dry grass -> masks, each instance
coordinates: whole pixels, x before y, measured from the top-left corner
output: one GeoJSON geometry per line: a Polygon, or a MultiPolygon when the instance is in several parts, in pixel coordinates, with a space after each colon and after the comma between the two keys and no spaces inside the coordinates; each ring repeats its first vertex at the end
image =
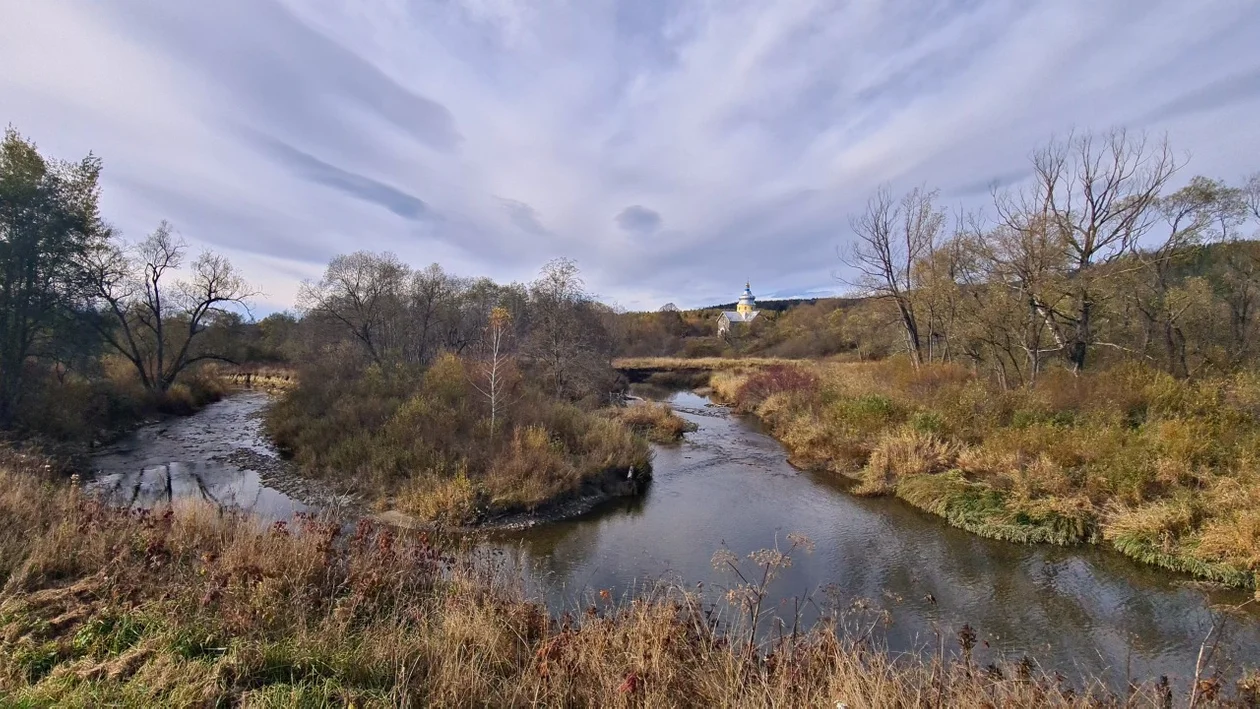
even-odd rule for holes
{"type": "Polygon", "coordinates": [[[1237,586],[1255,587],[1260,564],[1260,444],[1260,386],[1254,373],[1183,382],[1131,364],[1079,377],[1051,371],[1032,388],[1007,392],[955,365],[928,365],[916,370],[903,360],[861,363],[807,363],[715,372],[710,385],[716,396],[762,418],[788,449],[794,463],[857,478],[860,494],[894,494],[972,531],[1013,541],[1104,542],[1142,561],[1237,586]]]}
{"type": "Polygon", "coordinates": [[[654,442],[664,444],[676,442],[682,439],[685,433],[696,430],[696,425],[678,416],[668,404],[661,402],[637,402],[624,407],[612,410],[612,417],[654,442]]]}
{"type": "Polygon", "coordinates": [[[306,376],[267,411],[266,430],[305,473],[349,489],[383,509],[392,508],[426,521],[469,525],[512,513],[537,511],[582,496],[631,494],[624,484],[627,469],[634,468],[641,479],[650,475],[650,450],[647,442],[618,420],[551,397],[536,388],[521,387],[498,413],[494,431],[485,398],[471,386],[465,362],[448,354],[424,370],[403,368],[321,372],[306,376]]]}
{"type": "Polygon", "coordinates": [[[291,368],[268,366],[256,367],[226,367],[219,370],[218,375],[225,381],[235,386],[273,390],[286,390],[298,385],[297,371],[291,368]]]}
{"type": "MultiPolygon", "coordinates": [[[[712,621],[700,597],[669,586],[624,604],[598,599],[583,612],[556,618],[524,596],[501,570],[464,553],[444,552],[425,537],[361,523],[351,535],[315,518],[269,527],[196,504],[146,515],[108,508],[68,488],[41,481],[30,459],[0,466],[0,580],[0,704],[7,706],[524,706],[885,707],[1096,706],[1107,701],[1133,706],[1162,706],[1165,691],[1157,684],[1141,685],[1127,698],[1109,697],[1094,684],[1076,685],[1041,673],[1033,663],[984,669],[971,663],[966,633],[945,655],[889,655],[863,634],[849,634],[839,618],[747,649],[744,626],[712,621]]],[[[1226,699],[1224,687],[1204,705],[1226,699]]]]}

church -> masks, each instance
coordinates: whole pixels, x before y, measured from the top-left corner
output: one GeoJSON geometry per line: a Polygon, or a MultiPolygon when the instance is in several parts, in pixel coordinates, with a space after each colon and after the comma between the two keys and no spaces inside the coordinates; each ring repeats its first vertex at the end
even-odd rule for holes
{"type": "Polygon", "coordinates": [[[750,283],[746,283],[745,289],[738,300],[735,311],[723,311],[718,319],[718,335],[723,336],[731,333],[735,325],[751,323],[758,315],[759,311],[755,310],[755,299],[750,288],[750,283]]]}

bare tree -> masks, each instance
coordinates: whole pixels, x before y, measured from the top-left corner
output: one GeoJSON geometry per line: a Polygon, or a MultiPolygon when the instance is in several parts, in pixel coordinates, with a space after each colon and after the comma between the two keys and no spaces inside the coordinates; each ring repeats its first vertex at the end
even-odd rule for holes
{"type": "Polygon", "coordinates": [[[225,257],[206,251],[190,264],[190,278],[173,283],[169,282],[183,265],[187,244],[175,235],[170,224],[164,221],[152,234],[133,248],[130,256],[117,246],[107,245],[95,251],[87,263],[87,275],[94,298],[103,305],[105,317],[92,320],[107,344],[132,363],[144,386],[152,391],[166,391],[188,366],[204,360],[229,360],[224,354],[196,348],[203,334],[216,318],[229,314],[228,305],[248,309],[247,300],[255,294],[225,257]]]}
{"type": "Polygon", "coordinates": [[[859,279],[852,284],[875,296],[892,300],[897,307],[908,351],[917,367],[923,360],[924,343],[912,293],[917,286],[915,264],[932,252],[944,222],[944,214],[933,206],[937,192],[916,188],[902,198],[900,202],[895,202],[888,187],[884,186],[868,201],[865,212],[849,222],[857,238],[845,260],[845,264],[858,271],[859,279]]]}
{"type": "Polygon", "coordinates": [[[364,348],[375,363],[383,363],[390,340],[388,329],[391,314],[399,305],[401,292],[408,270],[394,254],[387,252],[379,255],[361,251],[336,257],[330,262],[320,282],[304,282],[299,292],[299,304],[304,310],[326,316],[343,325],[364,348]]]}
{"type": "Polygon", "coordinates": [[[1247,180],[1241,190],[1245,206],[1251,217],[1260,221],[1260,171],[1251,175],[1247,180]]]}
{"type": "Polygon", "coordinates": [[[1086,366],[1088,353],[1098,342],[1094,331],[1095,315],[1104,291],[1097,282],[1116,273],[1116,269],[1098,268],[1123,256],[1149,231],[1159,217],[1157,208],[1163,187],[1179,167],[1166,141],[1151,144],[1144,135],[1130,136],[1124,129],[1116,129],[1102,135],[1082,134],[1054,141],[1033,156],[1035,186],[1017,203],[998,199],[998,209],[1008,227],[1045,230],[1047,240],[1061,240],[1069,278],[1062,280],[1064,301],[1060,306],[1043,301],[1036,304],[1052,332],[1057,336],[1073,369],[1078,372],[1086,366]]]}
{"type": "Polygon", "coordinates": [[[584,285],[575,262],[569,259],[559,258],[549,262],[543,267],[540,277],[531,285],[529,309],[530,317],[527,351],[557,398],[577,398],[596,393],[613,373],[610,367],[612,343],[598,307],[584,290],[584,285]]]}

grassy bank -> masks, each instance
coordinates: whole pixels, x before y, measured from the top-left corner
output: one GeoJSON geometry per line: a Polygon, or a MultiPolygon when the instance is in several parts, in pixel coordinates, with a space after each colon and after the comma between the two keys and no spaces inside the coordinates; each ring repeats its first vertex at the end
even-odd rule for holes
{"type": "MultiPolygon", "coordinates": [[[[969,658],[970,637],[964,632],[943,655],[889,655],[862,634],[834,633],[827,623],[748,648],[743,626],[714,621],[696,596],[670,587],[635,602],[616,604],[598,597],[588,610],[556,619],[489,567],[433,546],[423,535],[400,534],[363,523],[351,534],[312,518],[270,527],[195,504],[145,515],[106,507],[72,489],[39,479],[36,461],[8,457],[0,466],[0,705],[11,706],[585,706],[826,707],[981,706],[1098,706],[1102,690],[1044,675],[1030,662],[1007,667],[977,667],[969,658]]],[[[1161,706],[1167,690],[1157,683],[1137,686],[1127,706],[1161,706]]],[[[1208,682],[1206,706],[1235,693],[1234,688],[1208,682]]],[[[1254,677],[1232,698],[1255,701],[1254,677]]],[[[1169,668],[1184,675],[1194,668],[1169,668]]]]}
{"type": "Polygon", "coordinates": [[[696,430],[696,424],[687,421],[676,414],[667,403],[645,401],[614,409],[611,414],[616,419],[651,441],[664,444],[676,442],[682,439],[685,433],[696,430]]]}
{"type": "Polygon", "coordinates": [[[610,497],[635,493],[651,471],[648,443],[615,417],[549,397],[526,385],[512,391],[508,403],[494,420],[472,383],[465,362],[448,354],[424,370],[372,367],[365,372],[355,368],[312,370],[271,408],[265,421],[268,432],[305,473],[354,490],[382,510],[392,509],[421,520],[464,526],[523,512],[540,512],[580,497],[610,497]]]}
{"type": "Polygon", "coordinates": [[[893,495],[975,533],[1018,542],[1103,543],[1144,562],[1238,587],[1255,588],[1260,559],[1260,377],[1251,373],[1185,382],[1134,364],[1078,377],[1062,372],[1048,373],[1032,388],[1005,392],[956,365],[930,365],[916,371],[906,362],[894,360],[876,363],[810,364],[714,373],[711,384],[718,396],[763,419],[788,449],[794,463],[856,478],[858,494],[893,495]]]}

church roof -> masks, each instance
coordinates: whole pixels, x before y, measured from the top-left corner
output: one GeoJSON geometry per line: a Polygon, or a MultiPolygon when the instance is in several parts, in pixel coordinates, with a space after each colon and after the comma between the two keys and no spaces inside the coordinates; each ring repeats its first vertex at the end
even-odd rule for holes
{"type": "Polygon", "coordinates": [[[721,314],[726,317],[729,322],[748,322],[753,320],[758,315],[759,311],[753,311],[745,314],[737,311],[725,311],[721,314]]]}

